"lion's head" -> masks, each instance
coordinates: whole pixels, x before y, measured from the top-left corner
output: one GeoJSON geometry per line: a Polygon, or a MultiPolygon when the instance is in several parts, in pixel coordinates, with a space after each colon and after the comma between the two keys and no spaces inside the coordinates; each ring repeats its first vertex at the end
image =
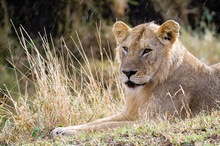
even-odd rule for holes
{"type": "Polygon", "coordinates": [[[131,28],[124,23],[120,21],[116,22],[113,27],[113,31],[118,44],[117,51],[117,55],[119,59],[120,63],[120,73],[119,77],[127,89],[131,90],[143,87],[156,82],[162,82],[166,78],[171,67],[175,60],[174,53],[173,49],[177,40],[179,33],[179,25],[176,21],[168,20],[160,26],[153,23],[148,23],[139,25],[133,28],[131,28]]]}

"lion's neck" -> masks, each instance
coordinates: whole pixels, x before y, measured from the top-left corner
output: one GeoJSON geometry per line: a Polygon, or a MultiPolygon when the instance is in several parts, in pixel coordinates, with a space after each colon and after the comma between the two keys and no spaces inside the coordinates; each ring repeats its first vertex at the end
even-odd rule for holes
{"type": "Polygon", "coordinates": [[[187,50],[180,42],[179,45],[180,46],[175,46],[175,51],[172,52],[173,61],[169,71],[169,75],[170,77],[175,76],[184,72],[190,72],[191,75],[195,74],[199,69],[200,73],[201,74],[205,74],[211,71],[211,68],[204,63],[202,62],[187,50]]]}
{"type": "MultiPolygon", "coordinates": [[[[182,64],[184,57],[185,52],[187,51],[183,45],[179,42],[175,42],[177,43],[174,43],[169,53],[169,58],[166,59],[166,61],[161,62],[160,66],[158,70],[155,74],[152,83],[154,87],[158,85],[158,84],[162,84],[165,80],[166,81],[169,76],[182,64]]],[[[179,41],[178,39],[177,41],[179,41]]]]}
{"type": "Polygon", "coordinates": [[[187,50],[178,39],[176,43],[175,42],[171,50],[170,55],[171,61],[170,63],[171,65],[169,69],[169,74],[173,74],[171,73],[173,72],[183,63],[184,57],[187,51],[187,50]]]}

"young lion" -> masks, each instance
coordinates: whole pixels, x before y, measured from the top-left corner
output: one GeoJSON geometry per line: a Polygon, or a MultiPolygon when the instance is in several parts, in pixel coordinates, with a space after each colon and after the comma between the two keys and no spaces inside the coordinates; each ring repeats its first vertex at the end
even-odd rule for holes
{"type": "Polygon", "coordinates": [[[52,136],[61,135],[72,135],[80,131],[92,131],[108,129],[127,124],[136,122],[142,119],[149,118],[153,118],[159,115],[169,118],[175,116],[184,117],[197,114],[203,110],[209,111],[212,109],[220,109],[216,101],[220,99],[220,64],[209,66],[201,62],[190,53],[187,50],[178,39],[180,27],[178,23],[172,20],[168,20],[160,26],[153,23],[148,23],[139,25],[133,28],[128,27],[126,24],[120,21],[116,22],[113,27],[113,31],[118,44],[117,51],[117,56],[120,62],[120,72],[119,77],[125,89],[126,98],[125,101],[125,106],[122,112],[117,115],[82,125],[56,128],[50,132],[52,136]]]}

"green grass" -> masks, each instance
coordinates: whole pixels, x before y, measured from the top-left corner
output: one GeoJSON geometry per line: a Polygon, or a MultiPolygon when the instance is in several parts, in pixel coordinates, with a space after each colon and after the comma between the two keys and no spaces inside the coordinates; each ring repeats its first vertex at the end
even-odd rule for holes
{"type": "MultiPolygon", "coordinates": [[[[76,145],[80,144],[85,145],[203,145],[201,146],[210,145],[216,145],[220,144],[220,122],[219,115],[220,117],[220,112],[213,111],[210,115],[201,114],[194,118],[190,119],[181,120],[177,119],[171,122],[159,119],[158,120],[141,122],[140,124],[127,127],[122,127],[112,130],[105,132],[98,132],[90,134],[86,133],[82,133],[73,137],[56,138],[47,140],[39,139],[35,144],[42,144],[61,145],[65,144],[66,145],[76,145]]],[[[33,145],[33,143],[29,143],[29,145],[33,145]]]]}
{"type": "MultiPolygon", "coordinates": [[[[61,126],[77,125],[100,118],[110,116],[122,110],[124,95],[121,85],[118,81],[117,76],[118,68],[111,55],[107,55],[108,60],[104,60],[102,56],[108,49],[104,49],[100,46],[100,55],[101,61],[88,58],[83,50],[91,48],[84,48],[79,39],[72,42],[83,58],[83,62],[79,62],[75,56],[71,53],[66,45],[63,39],[60,51],[54,46],[52,38],[47,36],[41,37],[43,50],[45,55],[40,54],[34,42],[25,31],[22,27],[17,33],[20,43],[26,54],[27,62],[25,66],[29,72],[22,73],[17,67],[17,72],[21,74],[22,78],[26,78],[29,84],[33,86],[34,90],[29,90],[28,85],[21,84],[19,88],[25,88],[26,93],[17,93],[17,101],[14,96],[9,90],[6,95],[11,104],[2,103],[0,107],[1,116],[8,118],[0,132],[0,144],[3,145],[89,145],[220,145],[220,111],[213,111],[210,115],[202,114],[191,119],[167,121],[161,117],[156,120],[144,121],[137,125],[133,125],[114,129],[110,131],[91,133],[81,133],[73,137],[53,138],[49,138],[49,133],[54,127],[61,126]],[[67,56],[63,56],[63,51],[67,52],[67,56]],[[33,80],[27,77],[31,73],[33,80]]],[[[188,32],[183,29],[180,37],[184,45],[200,59],[209,63],[220,61],[219,57],[220,43],[216,37],[211,33],[207,31],[205,37],[201,36],[194,32],[188,32]]],[[[97,44],[101,44],[100,36],[97,44]]],[[[21,79],[17,79],[18,84],[21,79]]]]}

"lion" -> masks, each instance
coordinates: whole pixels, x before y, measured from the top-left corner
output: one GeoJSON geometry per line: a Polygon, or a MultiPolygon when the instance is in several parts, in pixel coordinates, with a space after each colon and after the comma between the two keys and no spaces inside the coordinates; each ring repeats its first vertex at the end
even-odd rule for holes
{"type": "Polygon", "coordinates": [[[116,54],[120,64],[120,69],[119,78],[125,90],[125,104],[123,110],[119,114],[109,117],[97,120],[93,122],[82,125],[56,128],[50,132],[51,136],[73,135],[81,131],[90,132],[111,129],[116,127],[139,122],[140,120],[147,119],[153,119],[160,115],[167,119],[174,117],[184,118],[199,114],[202,111],[210,111],[213,109],[219,109],[219,105],[215,102],[220,100],[220,64],[217,64],[209,66],[200,61],[189,52],[187,50],[179,40],[179,33],[180,27],[178,23],[172,20],[168,20],[160,26],[153,23],[154,22],[141,24],[131,29],[125,22],[117,21],[113,26],[113,32],[117,43],[116,54]]]}

